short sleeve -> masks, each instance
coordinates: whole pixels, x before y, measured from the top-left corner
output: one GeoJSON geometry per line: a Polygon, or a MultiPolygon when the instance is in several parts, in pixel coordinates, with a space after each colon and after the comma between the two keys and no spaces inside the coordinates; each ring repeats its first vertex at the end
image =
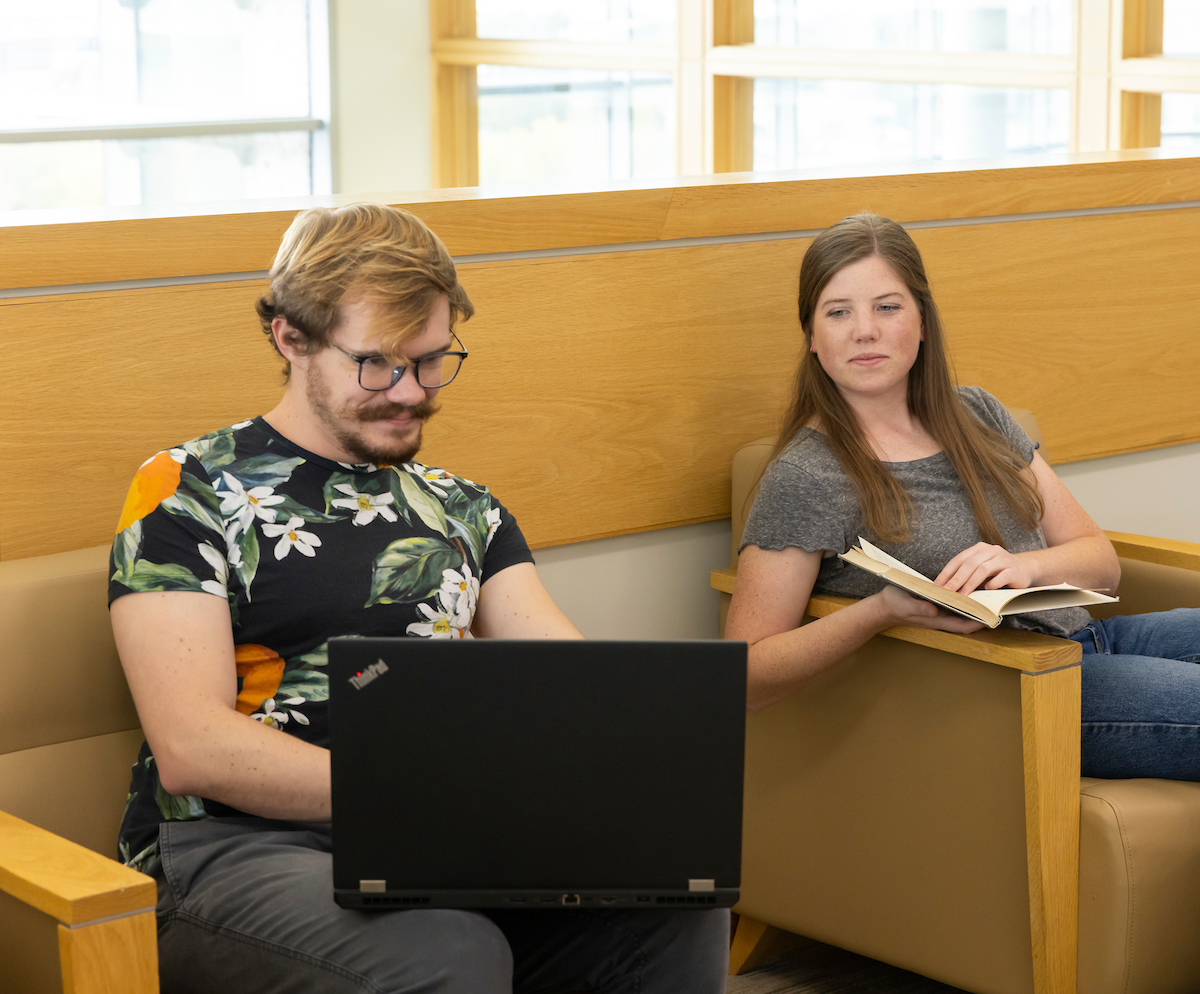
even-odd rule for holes
{"type": "Polygon", "coordinates": [[[959,387],[960,397],[974,416],[985,425],[997,431],[1007,439],[1026,465],[1032,461],[1036,446],[1022,427],[1000,401],[988,392],[977,386],[959,387]]]}
{"type": "Polygon", "coordinates": [[[220,501],[202,464],[181,448],[163,451],[145,462],[135,474],[123,508],[110,555],[109,603],[127,593],[174,591],[206,592],[224,598],[228,597],[228,556],[220,509],[220,501]]]}
{"type": "Polygon", "coordinates": [[[807,552],[825,551],[846,552],[846,524],[841,502],[834,499],[823,482],[791,459],[786,449],[767,469],[762,479],[747,521],[739,549],[753,545],[765,550],[779,550],[789,547],[799,548],[807,552]]]}
{"type": "Polygon", "coordinates": [[[524,562],[534,563],[534,557],[515,519],[502,504],[492,497],[492,510],[489,513],[489,529],[486,541],[487,543],[480,579],[481,584],[497,573],[510,566],[524,562]]]}

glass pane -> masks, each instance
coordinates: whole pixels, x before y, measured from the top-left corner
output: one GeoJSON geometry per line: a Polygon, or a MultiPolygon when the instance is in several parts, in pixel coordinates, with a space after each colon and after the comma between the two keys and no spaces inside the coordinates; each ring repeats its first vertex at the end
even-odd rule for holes
{"type": "Polygon", "coordinates": [[[1162,93],[1161,117],[1162,147],[1167,148],[1200,148],[1200,93],[1162,93]]]}
{"type": "Polygon", "coordinates": [[[675,174],[675,93],[671,75],[639,72],[542,69],[482,65],[478,67],[480,184],[545,183],[581,183],[675,174]]]}
{"type": "Polygon", "coordinates": [[[476,0],[476,28],[478,37],[493,38],[583,41],[632,41],[646,43],[672,44],[675,40],[675,16],[676,0],[579,0],[476,0]]]}
{"type": "Polygon", "coordinates": [[[294,0],[81,0],[40,0],[36,3],[0,3],[0,128],[16,130],[55,127],[309,116],[308,4],[294,0]]]}
{"type": "Polygon", "coordinates": [[[310,132],[278,132],[272,133],[137,140],[0,143],[0,210],[130,205],[304,195],[312,194],[310,132]]]}
{"type": "Polygon", "coordinates": [[[1163,45],[1163,55],[1184,55],[1195,56],[1200,55],[1200,3],[1195,0],[1164,0],[1163,45]]]}
{"type": "Polygon", "coordinates": [[[811,48],[963,52],[998,51],[1027,54],[1071,54],[1073,0],[859,0],[853,3],[831,4],[824,0],[754,0],[755,42],[762,45],[795,46],[811,48]]]}
{"type": "Polygon", "coordinates": [[[1069,91],[1059,90],[827,80],[756,79],[754,86],[754,169],[781,170],[871,162],[981,158],[1017,154],[1066,151],[1069,132],[1069,91]]]}

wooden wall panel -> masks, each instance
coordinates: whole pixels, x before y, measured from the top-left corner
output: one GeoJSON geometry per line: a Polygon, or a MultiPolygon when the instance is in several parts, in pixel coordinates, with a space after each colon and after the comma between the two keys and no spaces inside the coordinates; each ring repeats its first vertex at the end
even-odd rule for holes
{"type": "MultiPolygon", "coordinates": [[[[783,240],[463,265],[462,278],[479,311],[461,332],[473,355],[428,430],[424,459],[489,484],[517,515],[534,545],[552,545],[727,516],[728,465],[735,446],[773,430],[784,403],[800,340],[793,309],[796,274],[806,240],[783,240]]],[[[1035,410],[1056,461],[1068,461],[1200,439],[1200,393],[1193,385],[1200,362],[1200,210],[1186,209],[928,229],[914,232],[927,261],[962,382],[982,384],[1006,402],[1035,410]]],[[[259,331],[252,307],[264,284],[252,281],[0,300],[5,359],[0,374],[0,558],[16,558],[107,542],[133,469],[156,450],[270,408],[280,393],[279,362],[259,331]]]]}
{"type": "Polygon", "coordinates": [[[243,282],[0,301],[5,360],[0,366],[0,557],[8,559],[86,547],[110,540],[132,475],[141,462],[159,450],[272,407],[281,391],[280,364],[259,328],[252,306],[265,284],[243,282]]]}
{"type": "Polygon", "coordinates": [[[922,251],[947,328],[960,382],[981,384],[1008,403],[1033,410],[1056,463],[1200,440],[1200,279],[1200,209],[1173,211],[1108,215],[925,230],[912,233],[922,251]]]}

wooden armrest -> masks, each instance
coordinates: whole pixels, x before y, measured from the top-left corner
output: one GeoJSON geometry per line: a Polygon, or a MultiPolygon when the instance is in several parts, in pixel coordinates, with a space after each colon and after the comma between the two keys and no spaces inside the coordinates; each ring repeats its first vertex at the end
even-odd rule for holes
{"type": "Polygon", "coordinates": [[[1200,543],[1165,539],[1120,532],[1106,531],[1105,533],[1112,543],[1118,556],[1139,561],[1200,571],[1200,543]]]}
{"type": "Polygon", "coordinates": [[[6,813],[0,811],[0,889],[68,925],[77,925],[104,918],[155,909],[157,899],[155,880],[113,860],[6,813]]]}
{"type": "MultiPolygon", "coordinates": [[[[985,629],[969,636],[912,626],[895,626],[879,633],[884,636],[930,647],[962,656],[1034,673],[1079,663],[1082,657],[1082,647],[1073,641],[1011,628],[985,629]]],[[[824,617],[854,603],[854,599],[815,594],[809,601],[804,614],[817,618],[824,617]]],[[[726,568],[710,572],[710,586],[731,595],[736,588],[737,568],[726,568]]]]}

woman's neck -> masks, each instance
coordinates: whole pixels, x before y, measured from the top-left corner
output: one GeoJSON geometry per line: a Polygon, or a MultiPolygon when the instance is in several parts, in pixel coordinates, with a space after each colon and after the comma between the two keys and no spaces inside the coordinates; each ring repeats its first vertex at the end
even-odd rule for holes
{"type": "Polygon", "coordinates": [[[928,457],[940,452],[942,448],[909,409],[906,390],[887,396],[874,397],[842,396],[861,424],[868,445],[877,459],[886,462],[906,462],[928,457]]]}

